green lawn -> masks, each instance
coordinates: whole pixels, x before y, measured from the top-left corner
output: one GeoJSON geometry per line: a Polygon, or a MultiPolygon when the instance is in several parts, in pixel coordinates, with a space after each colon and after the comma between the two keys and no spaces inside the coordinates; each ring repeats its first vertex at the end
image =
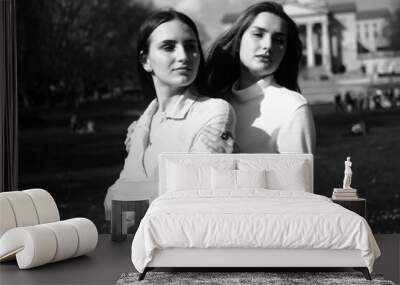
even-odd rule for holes
{"type": "MultiPolygon", "coordinates": [[[[29,112],[20,111],[19,152],[20,163],[19,176],[19,189],[38,187],[48,190],[55,199],[63,219],[79,216],[88,218],[94,221],[100,232],[109,232],[109,225],[104,221],[103,201],[107,188],[116,180],[121,169],[126,155],[123,144],[127,127],[131,121],[137,118],[138,111],[143,110],[143,104],[133,102],[129,100],[111,99],[104,101],[87,103],[81,106],[79,115],[82,120],[94,120],[96,132],[89,134],[73,134],[69,127],[69,119],[73,109],[67,107],[33,110],[29,112]]],[[[314,108],[317,131],[317,152],[315,156],[315,193],[330,196],[333,187],[338,187],[342,183],[345,157],[351,155],[353,163],[353,179],[352,186],[359,190],[360,195],[368,199],[367,210],[369,222],[374,232],[387,233],[400,233],[400,181],[396,178],[400,170],[400,165],[397,161],[400,157],[400,110],[394,110],[355,114],[335,114],[325,108],[314,108]],[[363,119],[369,128],[369,133],[365,136],[349,136],[351,125],[363,119]]]]}

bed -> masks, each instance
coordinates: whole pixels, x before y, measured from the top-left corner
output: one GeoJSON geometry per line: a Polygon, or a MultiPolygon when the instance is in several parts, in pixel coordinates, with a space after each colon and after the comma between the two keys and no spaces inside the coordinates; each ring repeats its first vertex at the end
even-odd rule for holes
{"type": "Polygon", "coordinates": [[[234,267],[238,268],[271,267],[351,267],[362,271],[366,279],[370,279],[374,261],[379,256],[380,252],[369,226],[364,218],[332,202],[329,198],[319,195],[313,194],[313,156],[309,154],[210,154],[166,153],[159,157],[159,197],[153,201],[141,222],[132,243],[132,261],[136,269],[141,273],[138,279],[143,279],[147,271],[160,267],[234,267]]]}

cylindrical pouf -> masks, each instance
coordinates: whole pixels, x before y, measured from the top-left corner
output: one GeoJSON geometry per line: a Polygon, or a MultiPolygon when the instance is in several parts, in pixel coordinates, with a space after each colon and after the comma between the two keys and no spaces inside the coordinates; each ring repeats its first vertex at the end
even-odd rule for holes
{"type": "Polygon", "coordinates": [[[6,232],[10,229],[14,228],[17,226],[13,210],[10,203],[7,198],[0,194],[0,237],[6,232]]]}
{"type": "Polygon", "coordinates": [[[63,221],[72,225],[76,230],[78,234],[78,246],[77,250],[73,256],[76,257],[87,253],[94,250],[96,248],[98,240],[98,232],[96,227],[93,222],[85,218],[74,218],[63,221]]]}
{"type": "Polygon", "coordinates": [[[9,202],[13,211],[17,227],[22,227],[35,225],[39,223],[38,216],[36,209],[32,200],[29,195],[21,191],[11,191],[9,192],[2,192],[1,195],[6,198],[9,202]]]}
{"type": "Polygon", "coordinates": [[[11,257],[16,254],[17,262],[20,269],[26,269],[42,265],[51,262],[56,254],[57,244],[56,236],[50,228],[44,227],[41,225],[13,228],[6,232],[0,239],[0,261],[9,259],[11,257]]]}
{"type": "Polygon", "coordinates": [[[41,224],[55,222],[60,220],[59,213],[55,202],[53,198],[50,193],[42,189],[28,189],[21,192],[28,194],[32,200],[35,206],[39,221],[38,223],[41,224]]]}
{"type": "Polygon", "coordinates": [[[59,222],[55,222],[41,225],[50,229],[54,232],[57,242],[57,246],[56,253],[54,257],[50,262],[55,262],[73,257],[76,251],[77,251],[79,239],[78,234],[74,227],[71,224],[64,221],[59,222]]]}

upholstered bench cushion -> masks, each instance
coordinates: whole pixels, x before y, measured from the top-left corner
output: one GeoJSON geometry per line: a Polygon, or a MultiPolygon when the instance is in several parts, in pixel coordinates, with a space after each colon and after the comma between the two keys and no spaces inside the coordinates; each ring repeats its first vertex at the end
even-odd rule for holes
{"type": "Polygon", "coordinates": [[[50,223],[31,226],[13,228],[7,231],[0,239],[0,261],[3,261],[16,258],[20,269],[27,269],[45,264],[83,255],[95,249],[98,239],[98,233],[96,227],[90,220],[83,218],[75,218],[67,220],[50,223]]]}

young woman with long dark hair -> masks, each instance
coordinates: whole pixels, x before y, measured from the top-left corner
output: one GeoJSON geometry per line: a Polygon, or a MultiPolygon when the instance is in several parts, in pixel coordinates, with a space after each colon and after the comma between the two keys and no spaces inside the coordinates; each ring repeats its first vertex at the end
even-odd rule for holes
{"type": "MultiPolygon", "coordinates": [[[[215,41],[210,50],[206,63],[207,84],[209,93],[218,94],[230,102],[234,108],[237,116],[237,124],[235,142],[238,146],[240,152],[251,153],[313,153],[315,149],[315,129],[312,114],[306,99],[301,95],[298,83],[299,64],[302,54],[302,47],[297,26],[293,20],[285,13],[282,6],[274,2],[261,2],[247,8],[227,31],[215,41]]],[[[228,150],[232,149],[232,141],[218,139],[218,132],[212,128],[207,128],[208,135],[205,141],[211,149],[223,147],[228,150]]]]}
{"type": "Polygon", "coordinates": [[[190,18],[184,14],[170,9],[157,12],[146,19],[140,28],[137,44],[139,78],[144,94],[153,99],[138,121],[129,136],[130,140],[129,152],[119,178],[109,189],[105,200],[106,218],[109,219],[112,196],[119,191],[135,191],[134,182],[158,181],[158,155],[162,152],[223,152],[223,148],[210,150],[202,139],[203,129],[210,127],[218,130],[222,135],[226,132],[234,132],[235,124],[233,108],[224,100],[210,98],[201,94],[204,90],[204,59],[196,26],[190,18]]]}
{"type": "Polygon", "coordinates": [[[302,54],[302,45],[296,23],[287,15],[280,4],[273,2],[261,2],[251,6],[241,13],[235,23],[212,44],[206,61],[207,93],[228,100],[234,108],[237,118],[236,137],[221,136],[219,130],[212,127],[204,128],[205,136],[201,137],[211,151],[223,149],[227,152],[231,152],[236,144],[235,152],[254,153],[315,153],[315,126],[310,107],[305,99],[300,93],[298,82],[299,65],[302,54]]]}

